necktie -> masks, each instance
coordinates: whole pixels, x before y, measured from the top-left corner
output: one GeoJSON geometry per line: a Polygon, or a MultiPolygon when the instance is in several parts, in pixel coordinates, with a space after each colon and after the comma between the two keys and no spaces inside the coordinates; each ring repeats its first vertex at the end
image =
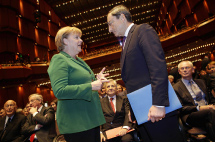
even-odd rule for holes
{"type": "Polygon", "coordinates": [[[189,81],[189,82],[191,86],[191,88],[194,94],[195,94],[195,98],[193,99],[197,102],[195,103],[198,103],[198,105],[201,105],[199,106],[204,105],[205,105],[205,102],[203,98],[201,90],[197,87],[195,86],[193,81],[189,81]]]}
{"type": "Polygon", "coordinates": [[[110,103],[113,111],[115,114],[115,108],[113,103],[113,99],[115,98],[110,98],[110,103]]]}
{"type": "Polygon", "coordinates": [[[11,122],[11,118],[9,118],[5,126],[5,130],[6,128],[9,124],[11,122]]]}

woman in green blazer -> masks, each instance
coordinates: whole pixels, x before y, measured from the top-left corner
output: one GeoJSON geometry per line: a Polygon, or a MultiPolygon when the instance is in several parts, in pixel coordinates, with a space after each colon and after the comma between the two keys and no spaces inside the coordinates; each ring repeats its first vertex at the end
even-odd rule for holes
{"type": "Polygon", "coordinates": [[[97,90],[100,90],[103,82],[107,82],[107,79],[104,77],[109,74],[103,74],[104,68],[97,76],[97,81],[93,72],[90,68],[82,59],[76,56],[81,52],[81,47],[82,43],[81,34],[82,34],[81,30],[75,27],[71,27],[67,26],[59,30],[55,38],[55,43],[60,53],[53,56],[49,65],[48,72],[51,82],[52,87],[54,94],[58,99],[57,112],[56,118],[60,133],[63,134],[67,142],[100,142],[100,133],[99,126],[105,123],[105,121],[102,110],[97,90]]]}

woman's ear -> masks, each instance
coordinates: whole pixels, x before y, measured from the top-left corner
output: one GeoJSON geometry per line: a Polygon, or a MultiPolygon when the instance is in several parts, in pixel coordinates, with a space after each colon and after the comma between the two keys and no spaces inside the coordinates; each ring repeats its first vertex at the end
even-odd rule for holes
{"type": "Polygon", "coordinates": [[[63,38],[63,42],[66,46],[68,43],[68,39],[67,38],[63,38]]]}

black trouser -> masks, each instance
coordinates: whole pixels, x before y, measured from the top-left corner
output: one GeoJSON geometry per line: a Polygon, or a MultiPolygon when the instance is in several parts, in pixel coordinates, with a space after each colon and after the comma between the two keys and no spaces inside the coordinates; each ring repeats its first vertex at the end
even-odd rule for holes
{"type": "Polygon", "coordinates": [[[147,122],[143,124],[138,126],[139,131],[141,135],[143,142],[184,142],[183,137],[179,129],[179,124],[178,119],[177,112],[173,112],[169,114],[167,114],[167,116],[165,118],[157,122],[151,123],[153,122],[147,122]]]}
{"type": "Polygon", "coordinates": [[[66,141],[69,142],[100,142],[100,127],[98,127],[85,131],[76,133],[68,134],[63,134],[66,141]]]}
{"type": "Polygon", "coordinates": [[[204,127],[209,135],[210,139],[213,141],[215,141],[215,110],[211,109],[206,109],[208,110],[203,110],[195,112],[192,112],[188,117],[186,121],[189,125],[196,127],[204,127]]]}

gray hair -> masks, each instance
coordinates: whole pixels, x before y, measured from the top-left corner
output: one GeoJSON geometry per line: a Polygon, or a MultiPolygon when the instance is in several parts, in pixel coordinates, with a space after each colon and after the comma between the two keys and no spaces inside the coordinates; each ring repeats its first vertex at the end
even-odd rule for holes
{"type": "Polygon", "coordinates": [[[33,93],[35,94],[31,94],[28,98],[29,100],[31,97],[35,97],[37,100],[41,100],[41,104],[43,104],[43,96],[37,93],[33,93]]]}

